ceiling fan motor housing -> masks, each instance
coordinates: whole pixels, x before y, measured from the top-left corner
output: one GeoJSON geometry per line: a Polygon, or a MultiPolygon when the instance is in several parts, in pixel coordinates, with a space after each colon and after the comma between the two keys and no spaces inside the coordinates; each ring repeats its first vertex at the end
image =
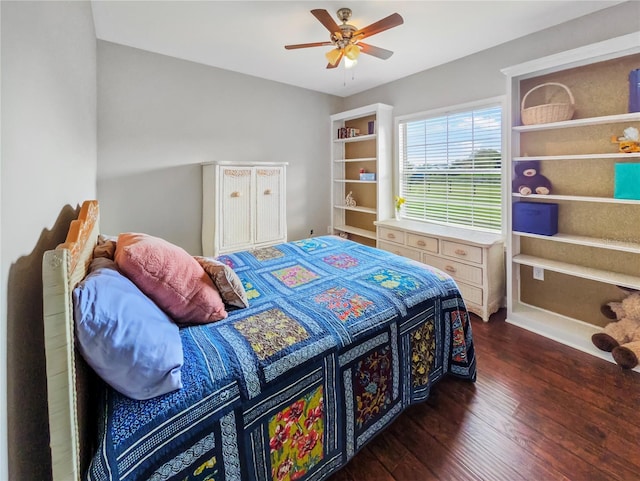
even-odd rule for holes
{"type": "Polygon", "coordinates": [[[345,23],[348,21],[352,14],[352,13],[351,9],[347,8],[342,8],[338,9],[337,14],[338,19],[345,23]]]}
{"type": "Polygon", "coordinates": [[[339,26],[341,32],[336,32],[331,34],[331,41],[339,48],[343,48],[347,45],[352,42],[353,33],[357,31],[357,27],[345,23],[339,26]]]}
{"type": "Polygon", "coordinates": [[[351,9],[347,8],[340,8],[337,12],[337,17],[343,23],[337,27],[339,27],[340,31],[331,33],[330,38],[332,43],[339,49],[341,49],[358,40],[353,38],[353,34],[358,30],[355,26],[346,23],[352,15],[351,9]]]}

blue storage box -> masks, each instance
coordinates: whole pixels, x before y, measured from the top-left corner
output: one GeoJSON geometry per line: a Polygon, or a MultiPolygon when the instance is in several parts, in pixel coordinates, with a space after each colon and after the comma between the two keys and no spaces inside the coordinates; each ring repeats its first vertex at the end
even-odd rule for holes
{"type": "Polygon", "coordinates": [[[518,202],[513,204],[513,230],[516,231],[550,236],[558,233],[558,204],[549,203],[527,202],[518,202]]]}
{"type": "Polygon", "coordinates": [[[635,112],[640,112],[640,69],[635,69],[630,72],[629,77],[629,107],[628,109],[630,113],[635,112]]]}
{"type": "Polygon", "coordinates": [[[623,199],[631,199],[640,200],[640,163],[615,163],[614,190],[614,198],[623,199]]]}
{"type": "Polygon", "coordinates": [[[360,180],[363,181],[375,181],[375,173],[360,173],[360,180]]]}

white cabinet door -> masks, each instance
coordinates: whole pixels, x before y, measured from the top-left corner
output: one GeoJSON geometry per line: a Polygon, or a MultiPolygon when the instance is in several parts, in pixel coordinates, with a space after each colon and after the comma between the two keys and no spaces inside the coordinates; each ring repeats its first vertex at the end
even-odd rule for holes
{"type": "Polygon", "coordinates": [[[283,190],[285,188],[284,183],[284,169],[281,167],[259,167],[255,169],[256,182],[256,207],[255,211],[256,215],[255,222],[256,227],[255,238],[255,242],[258,244],[266,242],[282,240],[287,237],[284,231],[284,221],[285,210],[283,190]]]}
{"type": "Polygon", "coordinates": [[[221,243],[220,248],[225,250],[252,244],[252,224],[250,215],[252,202],[252,167],[221,167],[220,191],[219,214],[221,219],[220,226],[221,230],[220,237],[221,243]]]}
{"type": "Polygon", "coordinates": [[[202,249],[204,256],[216,256],[227,253],[263,247],[287,241],[286,215],[286,163],[249,163],[211,162],[203,165],[202,249]]]}

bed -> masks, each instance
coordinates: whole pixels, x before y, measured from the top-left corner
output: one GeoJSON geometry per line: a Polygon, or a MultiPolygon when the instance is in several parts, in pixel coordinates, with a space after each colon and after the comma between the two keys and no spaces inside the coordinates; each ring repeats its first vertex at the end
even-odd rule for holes
{"type": "Polygon", "coordinates": [[[43,256],[43,275],[48,394],[53,480],[87,479],[92,480],[323,480],[346,464],[361,448],[411,404],[426,400],[433,385],[448,374],[475,381],[476,369],[470,319],[454,280],[438,269],[335,236],[323,236],[222,256],[217,260],[232,268],[242,282],[249,302],[248,308],[229,310],[226,320],[178,329],[184,352],[182,388],[147,400],[134,400],[101,382],[78,353],[74,330],[73,290],[87,275],[99,233],[99,214],[97,201],[86,201],[70,227],[66,242],[43,256]]]}

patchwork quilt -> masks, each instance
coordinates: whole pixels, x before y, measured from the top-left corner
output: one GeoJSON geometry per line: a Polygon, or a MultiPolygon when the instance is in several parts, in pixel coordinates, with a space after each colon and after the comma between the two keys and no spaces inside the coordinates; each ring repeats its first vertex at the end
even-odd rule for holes
{"type": "Polygon", "coordinates": [[[475,381],[476,369],[471,327],[464,303],[454,281],[440,270],[379,250],[333,236],[324,236],[218,257],[235,270],[244,285],[251,306],[230,312],[227,319],[213,324],[183,328],[181,334],[185,359],[182,371],[183,389],[145,401],[135,401],[107,388],[105,395],[99,444],[86,477],[90,480],[270,481],[323,480],[342,466],[410,404],[426,400],[433,385],[447,373],[475,381]]]}

